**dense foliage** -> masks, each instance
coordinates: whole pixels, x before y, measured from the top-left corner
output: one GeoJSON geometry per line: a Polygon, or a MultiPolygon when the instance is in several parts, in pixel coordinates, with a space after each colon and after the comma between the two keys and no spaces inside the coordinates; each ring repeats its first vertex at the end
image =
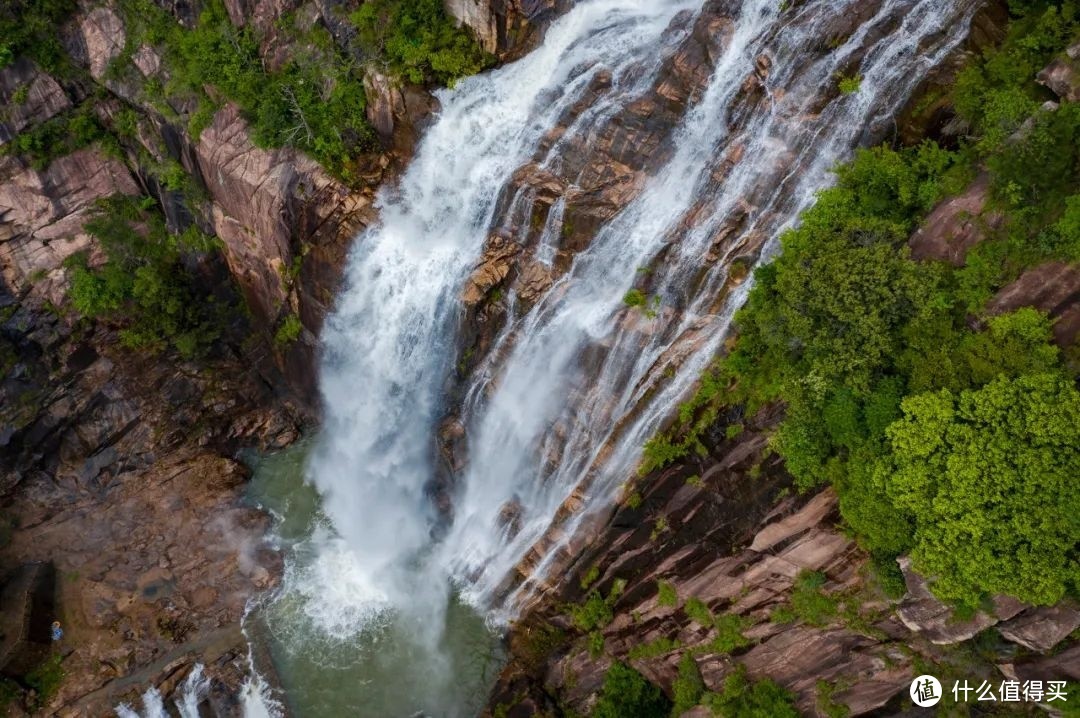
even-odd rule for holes
{"type": "Polygon", "coordinates": [[[677,675],[672,687],[674,702],[671,712],[672,718],[677,718],[690,709],[699,704],[705,692],[706,688],[703,678],[695,660],[691,653],[684,653],[680,660],[677,675]]]}
{"type": "Polygon", "coordinates": [[[83,316],[114,321],[122,326],[120,336],[123,343],[132,348],[159,350],[172,345],[182,356],[191,357],[203,351],[218,337],[224,309],[214,298],[200,295],[193,287],[189,276],[181,264],[181,251],[206,250],[211,240],[193,228],[180,236],[170,235],[152,200],[115,196],[102,201],[97,216],[86,224],[86,230],[100,242],[107,259],[102,265],[91,268],[84,254],[74,255],[67,264],[71,272],[70,299],[76,310],[83,316]]]}
{"type": "MultiPolygon", "coordinates": [[[[230,21],[221,0],[207,1],[194,29],[187,31],[151,0],[122,0],[121,5],[129,31],[125,51],[110,70],[124,72],[135,49],[145,42],[161,48],[171,77],[165,87],[149,82],[146,91],[166,115],[172,111],[165,99],[193,99],[199,107],[191,116],[191,131],[197,136],[210,120],[217,105],[205,89],[210,85],[241,107],[252,124],[254,142],[265,147],[293,146],[306,151],[336,175],[349,180],[354,156],[372,146],[373,136],[364,114],[366,100],[360,68],[337,49],[326,30],[316,26],[297,39],[296,50],[281,67],[270,71],[260,55],[260,38],[250,26],[236,28],[230,21]]],[[[300,32],[290,28],[288,16],[282,22],[281,33],[300,32]]]]}
{"type": "Polygon", "coordinates": [[[700,438],[725,405],[741,402],[750,410],[781,400],[788,411],[772,442],[802,489],[831,483],[839,492],[842,515],[880,566],[895,569],[894,556],[908,552],[939,594],[964,606],[978,605],[987,594],[1004,592],[1035,603],[1052,603],[1076,588],[1079,494],[1066,478],[1079,476],[1074,382],[1052,342],[1050,320],[1031,308],[996,317],[981,316],[989,298],[1024,269],[1049,260],[1078,261],[1080,249],[1080,108],[1067,102],[1051,110],[1033,76],[1080,31],[1080,12],[1076,3],[1016,3],[1024,14],[1012,25],[1007,41],[963,72],[956,88],[957,109],[973,128],[973,140],[951,151],[930,143],[902,150],[883,148],[859,151],[852,162],[837,169],[837,185],[822,192],[799,226],[783,235],[781,256],[758,271],[747,304],[736,316],[738,337],[733,350],[704,377],[698,394],[682,408],[677,426],[647,443],[643,471],[660,466],[702,447],[700,438]],[[935,202],[964,188],[980,170],[991,179],[991,209],[1003,219],[958,267],[910,259],[906,239],[935,202]]]}
{"type": "Polygon", "coordinates": [[[645,679],[642,675],[625,664],[616,662],[611,667],[606,674],[600,694],[592,713],[592,718],[667,718],[671,709],[671,704],[658,687],[645,679]]]}
{"type": "Polygon", "coordinates": [[[1012,379],[1003,376],[978,389],[954,393],[948,390],[911,396],[902,402],[904,418],[887,429],[889,450],[875,466],[873,480],[884,488],[894,507],[906,513],[915,529],[911,557],[923,572],[936,577],[935,588],[941,596],[971,604],[984,592],[1009,594],[1035,604],[1050,604],[1062,599],[1080,575],[1076,545],[1080,529],[1080,396],[1072,379],[1056,374],[1031,374],[1012,379]]]}
{"type": "Polygon", "coordinates": [[[413,83],[437,82],[441,84],[453,85],[457,80],[480,71],[492,63],[492,58],[482,50],[469,33],[458,27],[447,13],[441,0],[367,0],[349,17],[358,29],[360,38],[365,48],[373,57],[383,59],[393,71],[402,75],[413,83]]]}
{"type": "Polygon", "coordinates": [[[21,155],[36,169],[43,170],[54,160],[96,143],[102,143],[109,152],[118,153],[119,147],[114,136],[107,130],[94,112],[92,101],[88,101],[76,108],[59,114],[15,136],[12,141],[0,147],[0,153],[21,155]]]}
{"type": "Polygon", "coordinates": [[[6,67],[17,58],[24,55],[29,57],[46,70],[55,73],[60,73],[67,65],[68,61],[60,39],[59,26],[76,11],[76,0],[5,0],[0,6],[0,68],[6,67]]]}

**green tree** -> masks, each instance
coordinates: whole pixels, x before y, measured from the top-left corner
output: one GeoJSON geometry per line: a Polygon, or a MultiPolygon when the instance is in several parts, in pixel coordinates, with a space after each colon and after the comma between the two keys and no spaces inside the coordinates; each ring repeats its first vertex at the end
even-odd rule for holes
{"type": "Polygon", "coordinates": [[[674,703],[671,713],[672,718],[678,718],[685,712],[699,703],[705,692],[705,685],[701,673],[691,653],[685,653],[680,660],[678,667],[678,673],[672,687],[674,703]]]}
{"type": "Polygon", "coordinates": [[[658,687],[645,679],[642,675],[625,664],[617,662],[612,665],[606,674],[600,694],[592,713],[592,718],[667,718],[671,709],[671,704],[658,687]]]}
{"type": "Polygon", "coordinates": [[[100,201],[97,211],[84,228],[101,243],[107,260],[99,266],[90,269],[84,254],[73,255],[66,263],[71,275],[70,299],[74,308],[83,316],[110,321],[120,326],[120,339],[127,347],[159,350],[170,345],[185,357],[191,357],[206,349],[218,337],[222,308],[214,300],[196,289],[181,260],[183,252],[197,250],[182,243],[187,239],[206,244],[204,235],[196,231],[175,237],[169,234],[153,200],[115,196],[100,201]]]}
{"type": "Polygon", "coordinates": [[[974,606],[987,594],[1005,593],[1034,604],[1053,604],[1075,587],[1080,570],[1076,541],[1080,532],[1080,394],[1071,380],[1058,374],[1045,373],[1014,378],[1001,377],[978,389],[954,393],[948,390],[909,397],[902,402],[904,417],[887,430],[889,453],[881,459],[874,472],[894,504],[912,516],[915,526],[911,555],[916,569],[932,579],[933,590],[943,598],[974,606]]]}
{"type": "Polygon", "coordinates": [[[492,58],[484,52],[468,32],[458,27],[448,15],[441,0],[369,0],[349,17],[358,29],[360,39],[371,56],[385,59],[393,70],[412,82],[418,84],[432,81],[451,85],[461,78],[478,72],[491,64],[492,58]]]}

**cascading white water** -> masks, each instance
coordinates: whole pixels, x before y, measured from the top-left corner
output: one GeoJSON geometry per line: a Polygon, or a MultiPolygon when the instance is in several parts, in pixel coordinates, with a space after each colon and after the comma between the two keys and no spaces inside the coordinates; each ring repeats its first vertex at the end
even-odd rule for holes
{"type": "Polygon", "coordinates": [[[543,45],[520,62],[462,82],[455,90],[439,93],[442,109],[437,122],[428,130],[399,188],[380,194],[381,223],[359,237],[349,263],[346,288],[324,331],[325,354],[321,379],[326,411],[322,439],[308,472],[324,497],[324,507],[341,541],[327,541],[325,560],[312,568],[312,613],[326,617],[324,624],[340,636],[358,628],[388,607],[437,614],[446,603],[446,576],[427,554],[436,517],[425,489],[432,476],[434,424],[440,407],[440,392],[456,354],[454,333],[460,289],[484,243],[500,190],[563,113],[581,97],[600,71],[611,71],[611,85],[592,113],[598,120],[647,88],[660,57],[681,38],[663,33],[676,13],[693,8],[696,0],[595,0],[581,4],[550,27],[543,45]]]}
{"type": "MultiPolygon", "coordinates": [[[[202,664],[196,664],[180,686],[175,704],[178,715],[182,718],[200,718],[199,705],[205,698],[210,686],[209,678],[204,675],[204,668],[202,664]]],[[[163,699],[157,688],[152,686],[141,695],[143,710],[141,716],[134,708],[127,704],[121,704],[114,709],[119,718],[171,718],[163,699]]]]}
{"type": "MultiPolygon", "coordinates": [[[[565,542],[592,508],[609,504],[617,487],[632,476],[643,446],[719,350],[733,313],[751,288],[747,281],[717,309],[716,302],[732,259],[744,245],[735,241],[720,259],[710,264],[705,259],[721,227],[745,214],[739,235],[776,237],[829,181],[828,171],[855,147],[869,127],[893,116],[924,75],[960,43],[976,3],[933,0],[890,0],[823,59],[807,55],[806,47],[823,38],[838,14],[857,13],[864,0],[803,3],[792,13],[773,0],[747,0],[703,99],[688,113],[676,135],[674,155],[634,201],[602,229],[557,285],[527,315],[503,331],[516,342],[507,359],[479,371],[465,411],[470,441],[469,466],[455,502],[455,523],[439,550],[456,575],[471,577],[466,592],[479,605],[505,609],[509,617],[532,588],[527,582],[508,599],[495,594],[500,583],[549,527],[557,509],[577,487],[586,487],[585,507],[558,532],[565,542]],[[734,100],[761,56],[769,57],[768,104],[733,134],[729,129],[734,100]],[[816,113],[813,106],[874,32],[881,35],[859,65],[862,86],[853,96],[838,98],[816,113]],[[642,267],[651,267],[650,289],[660,306],[652,320],[621,302],[642,267]],[[499,510],[511,501],[521,508],[517,533],[510,541],[499,510]],[[730,159],[734,147],[740,159],[717,180],[719,162],[730,159]],[[552,468],[540,457],[559,457],[552,468]]],[[[532,569],[542,577],[547,560],[532,569]]],[[[557,542],[543,557],[556,556],[557,542]]]]}
{"type": "MultiPolygon", "coordinates": [[[[434,433],[457,348],[454,333],[461,314],[459,296],[503,205],[516,212],[533,200],[525,192],[499,202],[515,170],[529,160],[556,169],[568,142],[540,142],[587,92],[599,93],[563,134],[586,137],[651,87],[661,66],[687,36],[694,19],[676,15],[701,11],[702,0],[583,0],[550,27],[543,45],[520,61],[439,93],[442,109],[397,188],[380,193],[381,222],[357,238],[338,308],[325,326],[322,378],[326,424],[307,474],[320,491],[333,531],[322,542],[321,556],[294,582],[305,583],[306,611],[333,635],[351,635],[391,609],[423,634],[435,638],[451,582],[476,606],[510,615],[533,587],[526,581],[510,597],[499,595],[498,586],[550,526],[558,508],[576,489],[584,491],[585,506],[561,530],[568,537],[590,509],[605,505],[633,471],[643,444],[714,356],[749,282],[716,305],[730,261],[746,244],[729,240],[717,261],[705,260],[721,227],[739,219],[738,237],[775,237],[828,181],[828,169],[856,146],[870,127],[893,115],[922,76],[961,41],[976,0],[881,0],[879,11],[825,53],[806,53],[836,17],[864,9],[866,0],[810,0],[786,11],[778,0],[731,2],[732,25],[706,89],[672,134],[670,157],[647,179],[636,198],[605,225],[542,299],[508,325],[476,372],[461,409],[469,440],[468,466],[457,480],[448,526],[437,532],[438,517],[426,490],[434,474],[434,433]],[[765,99],[746,116],[735,118],[740,91],[761,57],[769,58],[765,99]],[[650,291],[660,299],[655,319],[622,305],[640,267],[651,267],[650,291]],[[862,77],[860,92],[818,106],[823,90],[854,63],[862,77]],[[517,533],[511,536],[498,515],[511,500],[521,509],[517,533]]],[[[559,244],[560,199],[534,251],[538,260],[549,264],[559,244]]]]}

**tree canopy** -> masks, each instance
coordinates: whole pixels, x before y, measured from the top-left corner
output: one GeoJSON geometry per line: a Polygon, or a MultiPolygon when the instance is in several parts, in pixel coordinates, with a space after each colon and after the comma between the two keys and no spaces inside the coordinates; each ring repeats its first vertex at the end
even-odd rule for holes
{"type": "Polygon", "coordinates": [[[1080,577],[1077,547],[1080,523],[1080,393],[1070,378],[1057,374],[1036,374],[1013,378],[1001,377],[976,390],[955,393],[947,390],[908,397],[901,403],[904,416],[887,430],[889,452],[875,467],[875,475],[896,507],[908,513],[914,525],[914,544],[911,553],[915,568],[931,579],[938,596],[975,606],[984,595],[1004,593],[1034,604],[1051,604],[1061,599],[1080,577]]]}

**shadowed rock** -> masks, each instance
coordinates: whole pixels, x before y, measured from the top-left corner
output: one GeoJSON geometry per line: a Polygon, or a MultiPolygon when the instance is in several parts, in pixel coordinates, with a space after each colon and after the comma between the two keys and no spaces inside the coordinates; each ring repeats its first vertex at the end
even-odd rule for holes
{"type": "Polygon", "coordinates": [[[1059,97],[1070,102],[1080,102],[1080,42],[1070,47],[1066,52],[1064,56],[1057,59],[1046,68],[1038,74],[1038,81],[1052,91],[1059,97]]]}

